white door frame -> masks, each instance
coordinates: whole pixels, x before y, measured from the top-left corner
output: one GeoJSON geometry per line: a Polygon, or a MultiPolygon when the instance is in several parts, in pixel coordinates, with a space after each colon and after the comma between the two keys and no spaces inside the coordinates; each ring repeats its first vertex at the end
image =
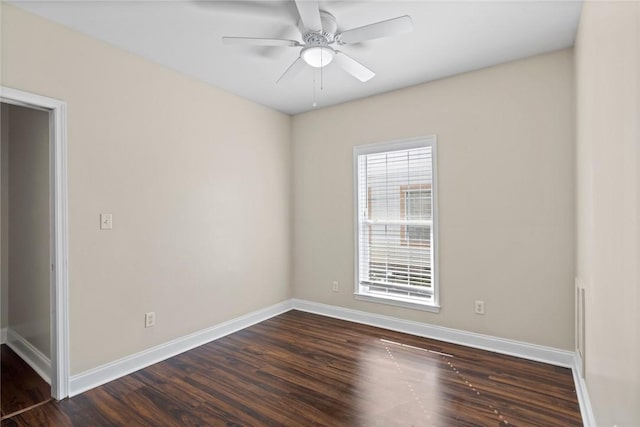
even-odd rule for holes
{"type": "Polygon", "coordinates": [[[0,85],[0,101],[9,104],[49,111],[50,125],[50,158],[51,170],[50,179],[51,221],[52,227],[51,240],[51,265],[52,269],[50,290],[51,316],[51,385],[52,397],[58,400],[66,398],[69,394],[69,333],[68,310],[68,191],[67,168],[67,104],[62,101],[6,87],[0,85]]]}

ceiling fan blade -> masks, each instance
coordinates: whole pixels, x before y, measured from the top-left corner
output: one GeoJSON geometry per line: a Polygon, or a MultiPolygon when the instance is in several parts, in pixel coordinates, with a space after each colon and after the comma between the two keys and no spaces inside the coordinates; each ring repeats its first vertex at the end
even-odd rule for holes
{"type": "Polygon", "coordinates": [[[413,27],[412,19],[407,15],[383,21],[344,31],[336,36],[339,43],[342,44],[356,43],[368,40],[403,34],[412,31],[413,27]]]}
{"type": "Polygon", "coordinates": [[[336,50],[336,53],[334,57],[333,62],[337,63],[340,67],[359,80],[365,82],[369,80],[375,76],[375,73],[360,63],[349,56],[341,52],[336,50]]]}
{"type": "Polygon", "coordinates": [[[222,37],[222,42],[227,45],[240,45],[263,46],[285,46],[293,47],[300,46],[300,43],[294,40],[279,39],[265,38],[243,37],[222,37]]]}
{"type": "Polygon", "coordinates": [[[322,31],[322,25],[320,15],[319,5],[317,0],[295,0],[296,5],[303,25],[306,29],[317,32],[318,31],[322,31]]]}
{"type": "Polygon", "coordinates": [[[279,78],[276,82],[276,84],[283,82],[289,81],[301,72],[305,68],[306,64],[302,57],[298,57],[297,60],[292,63],[279,78]]]}

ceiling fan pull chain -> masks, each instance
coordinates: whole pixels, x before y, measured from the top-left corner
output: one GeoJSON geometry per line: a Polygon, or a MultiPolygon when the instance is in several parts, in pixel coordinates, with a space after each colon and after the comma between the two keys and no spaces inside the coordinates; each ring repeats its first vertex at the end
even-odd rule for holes
{"type": "Polygon", "coordinates": [[[316,73],[314,69],[313,78],[313,98],[312,107],[315,108],[317,107],[316,96],[316,73]]]}
{"type": "Polygon", "coordinates": [[[323,91],[324,85],[323,74],[324,66],[321,66],[320,71],[320,90],[323,91]]]}

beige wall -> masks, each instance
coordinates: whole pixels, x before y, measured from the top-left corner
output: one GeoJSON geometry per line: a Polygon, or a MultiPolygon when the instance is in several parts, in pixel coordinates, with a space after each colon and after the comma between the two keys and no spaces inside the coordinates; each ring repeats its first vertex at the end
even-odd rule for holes
{"type": "Polygon", "coordinates": [[[75,374],[181,336],[290,298],[290,235],[290,118],[32,15],[4,3],[2,15],[2,85],[65,100],[68,104],[71,372],[75,374]],[[113,213],[114,230],[99,231],[99,213],[113,213]],[[156,311],[156,327],[143,328],[144,312],[156,311]]]}
{"type": "Polygon", "coordinates": [[[293,118],[293,235],[294,295],[298,298],[565,349],[573,349],[573,328],[574,170],[573,61],[572,50],[564,50],[300,115],[293,118]],[[352,149],[356,145],[432,134],[438,135],[440,272],[441,312],[437,314],[354,300],[354,221],[352,149]],[[475,299],[486,301],[486,315],[474,315],[475,299]],[[332,293],[332,279],[341,282],[341,293],[332,293]]]}
{"type": "Polygon", "coordinates": [[[47,112],[3,104],[2,109],[8,112],[4,115],[9,120],[3,124],[8,127],[8,143],[3,146],[8,149],[8,235],[3,235],[3,240],[7,239],[8,265],[8,327],[33,345],[46,356],[50,358],[50,282],[49,267],[50,261],[49,218],[49,116],[47,112]]]}
{"type": "Polygon", "coordinates": [[[598,425],[639,426],[640,422],[640,279],[639,271],[640,245],[640,2],[585,2],[576,43],[577,123],[577,221],[576,274],[586,293],[586,382],[598,425]]]}
{"type": "Polygon", "coordinates": [[[8,324],[8,224],[8,203],[9,199],[8,186],[9,171],[8,167],[9,161],[8,153],[9,129],[8,125],[9,117],[9,109],[4,106],[0,109],[0,122],[0,184],[0,328],[7,328],[8,324]]]}

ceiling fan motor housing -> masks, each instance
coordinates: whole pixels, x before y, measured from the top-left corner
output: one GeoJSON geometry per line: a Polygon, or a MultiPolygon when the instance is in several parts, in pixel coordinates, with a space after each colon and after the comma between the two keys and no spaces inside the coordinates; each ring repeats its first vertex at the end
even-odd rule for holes
{"type": "Polygon", "coordinates": [[[302,25],[302,22],[298,23],[305,45],[310,46],[326,46],[329,44],[334,42],[335,33],[337,32],[337,25],[335,17],[330,13],[320,10],[320,17],[322,26],[322,30],[317,32],[309,30],[302,25]]]}

